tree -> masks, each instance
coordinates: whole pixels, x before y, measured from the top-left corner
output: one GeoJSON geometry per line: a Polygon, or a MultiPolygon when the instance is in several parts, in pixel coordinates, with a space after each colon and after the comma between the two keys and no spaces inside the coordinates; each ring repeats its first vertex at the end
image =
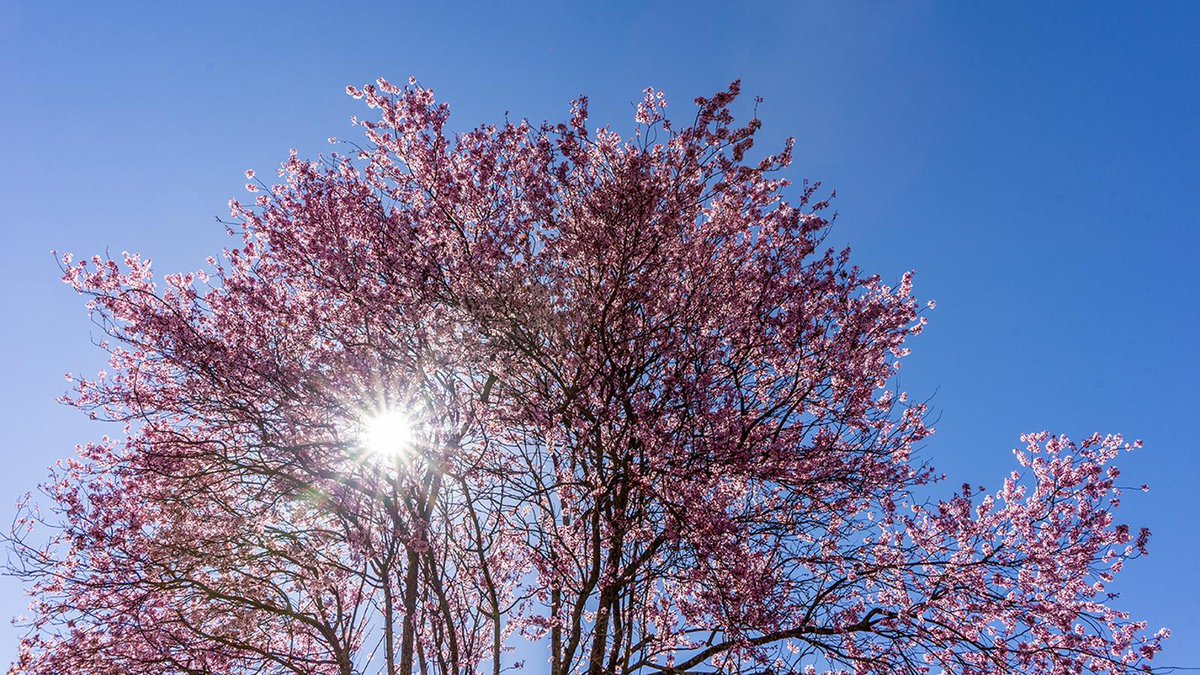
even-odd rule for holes
{"type": "Polygon", "coordinates": [[[70,403],[123,426],[121,438],[83,446],[44,486],[53,514],[44,517],[28,501],[10,539],[35,602],[15,673],[502,672],[520,640],[544,652],[551,673],[950,672],[1123,672],[1146,669],[1165,636],[1109,606],[1108,584],[1126,561],[1145,552],[1146,537],[1113,520],[1120,493],[1111,460],[1135,444],[1096,435],[1078,444],[1042,433],[1025,437],[1019,467],[994,496],[967,487],[943,503],[921,499],[935,475],[912,454],[930,431],[924,409],[892,386],[907,340],[926,324],[906,274],[894,288],[850,265],[848,251],[822,250],[828,203],[811,184],[787,201],[791,145],[756,162],[748,159],[759,120],[738,127],[730,111],[739,85],[697,103],[690,125],[672,125],[662,95],[647,89],[632,137],[587,129],[587,99],[576,100],[566,124],[485,126],[453,137],[446,130],[448,108],[415,82],[401,88],[384,82],[349,92],[379,113],[362,125],[368,142],[314,163],[291,156],[274,187],[252,181],[253,204],[231,203],[236,246],[202,272],[154,279],[141,258],[63,260],[65,280],[81,293],[108,339],[109,373],[76,381],[70,403]]]}

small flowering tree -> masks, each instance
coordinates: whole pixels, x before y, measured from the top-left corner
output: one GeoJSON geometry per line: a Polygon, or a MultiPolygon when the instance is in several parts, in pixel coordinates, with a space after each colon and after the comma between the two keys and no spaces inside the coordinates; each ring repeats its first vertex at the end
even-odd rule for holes
{"type": "Polygon", "coordinates": [[[519,641],[543,652],[550,673],[952,672],[1115,673],[1145,670],[1165,637],[1109,606],[1108,583],[1147,541],[1112,519],[1120,494],[1112,461],[1131,446],[1118,437],[1092,437],[1079,444],[1044,434],[1027,436],[1015,471],[995,496],[963,492],[935,505],[913,497],[933,474],[913,459],[913,447],[929,435],[924,408],[890,386],[907,338],[925,326],[907,274],[893,288],[849,265],[849,253],[821,250],[828,223],[815,184],[786,199],[792,145],[756,161],[747,159],[759,121],[737,126],[729,110],[739,87],[700,100],[689,125],[672,125],[662,95],[647,89],[632,137],[587,128],[587,99],[578,99],[562,125],[513,123],[448,135],[448,109],[425,88],[380,83],[349,92],[378,112],[351,153],[309,163],[293,155],[272,187],[251,178],[252,204],[232,202],[234,247],[205,271],[153,280],[148,261],[64,258],[65,280],[84,296],[108,339],[109,373],[76,381],[70,403],[123,426],[121,438],[84,446],[44,486],[50,514],[28,501],[10,539],[32,591],[33,613],[14,673],[501,673],[519,641]]]}

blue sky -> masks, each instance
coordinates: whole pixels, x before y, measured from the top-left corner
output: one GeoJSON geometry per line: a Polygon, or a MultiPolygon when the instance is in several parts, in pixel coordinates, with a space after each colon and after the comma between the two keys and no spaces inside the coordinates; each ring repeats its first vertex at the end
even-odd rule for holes
{"type": "MultiPolygon", "coordinates": [[[[924,454],[957,485],[965,481],[993,488],[1010,468],[1019,433],[1043,429],[1080,436],[1099,430],[1144,438],[1147,450],[1125,459],[1126,483],[1153,487],[1125,499],[1123,519],[1152,529],[1151,555],[1123,573],[1121,606],[1175,634],[1160,662],[1165,665],[1200,666],[1198,483],[1200,454],[1196,453],[1199,308],[1195,293],[1200,221],[1200,4],[1186,3],[598,3],[583,9],[568,3],[45,3],[0,1],[0,232],[1,366],[9,384],[0,391],[5,438],[0,505],[35,486],[49,463],[108,430],[55,403],[66,371],[92,372],[102,365],[81,300],[60,283],[51,249],[86,254],[135,250],[153,258],[159,271],[193,270],[225,244],[215,218],[241,189],[247,167],[266,175],[295,147],[308,156],[327,150],[326,136],[353,137],[348,118],[365,110],[343,94],[344,85],[415,76],[451,103],[456,128],[512,117],[561,119],[574,95],[589,94],[594,121],[628,130],[639,93],[646,85],[665,90],[676,113],[688,116],[689,101],[741,78],[746,95],[760,95],[766,145],[797,136],[795,178],[817,179],[838,192],[834,240],[852,244],[858,264],[891,278],[915,268],[917,294],[939,304],[903,371],[902,386],[931,402],[940,420],[924,454]]],[[[12,580],[1,580],[0,616],[20,612],[26,602],[12,580]]],[[[0,627],[0,661],[15,653],[16,631],[0,627]]]]}

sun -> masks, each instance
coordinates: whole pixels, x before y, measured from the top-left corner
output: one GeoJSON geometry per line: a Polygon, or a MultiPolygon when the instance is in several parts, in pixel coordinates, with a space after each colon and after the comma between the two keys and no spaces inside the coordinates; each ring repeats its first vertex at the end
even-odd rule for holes
{"type": "Polygon", "coordinates": [[[360,441],[363,448],[370,453],[379,456],[394,457],[406,454],[415,439],[413,424],[409,418],[401,412],[393,410],[382,410],[363,420],[360,441]]]}

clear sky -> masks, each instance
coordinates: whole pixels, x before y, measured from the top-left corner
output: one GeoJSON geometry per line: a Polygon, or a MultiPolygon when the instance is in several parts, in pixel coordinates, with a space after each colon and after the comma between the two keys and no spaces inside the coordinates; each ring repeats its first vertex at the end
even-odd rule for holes
{"type": "MultiPolygon", "coordinates": [[[[327,150],[327,136],[354,137],[347,118],[366,109],[343,94],[344,85],[415,76],[451,103],[456,128],[503,118],[561,119],[572,96],[589,94],[594,121],[625,131],[644,86],[666,90],[676,114],[689,115],[690,100],[741,78],[747,95],[759,95],[767,145],[797,136],[795,178],[816,178],[837,191],[834,240],[853,244],[858,264],[891,278],[915,268],[917,294],[939,303],[903,372],[902,386],[931,401],[940,421],[924,455],[950,477],[946,489],[966,481],[994,489],[1013,464],[1010,452],[1022,432],[1045,429],[1080,437],[1097,430],[1145,439],[1146,451],[1125,458],[1126,484],[1153,489],[1126,497],[1123,519],[1152,529],[1151,555],[1125,569],[1120,605],[1175,635],[1160,660],[1163,665],[1200,666],[1200,525],[1197,520],[1200,303],[1196,299],[1200,213],[1200,3],[831,3],[603,2],[581,10],[572,3],[292,3],[0,2],[0,272],[3,457],[0,510],[39,481],[46,465],[70,453],[73,445],[111,431],[56,403],[66,371],[90,373],[103,365],[80,299],[60,283],[51,252],[141,251],[163,272],[193,270],[225,244],[215,218],[241,189],[247,167],[269,176],[291,147],[308,156],[327,150]]],[[[0,616],[18,613],[25,602],[16,583],[0,580],[0,616]]],[[[17,633],[0,626],[0,662],[12,659],[17,633]]]]}

